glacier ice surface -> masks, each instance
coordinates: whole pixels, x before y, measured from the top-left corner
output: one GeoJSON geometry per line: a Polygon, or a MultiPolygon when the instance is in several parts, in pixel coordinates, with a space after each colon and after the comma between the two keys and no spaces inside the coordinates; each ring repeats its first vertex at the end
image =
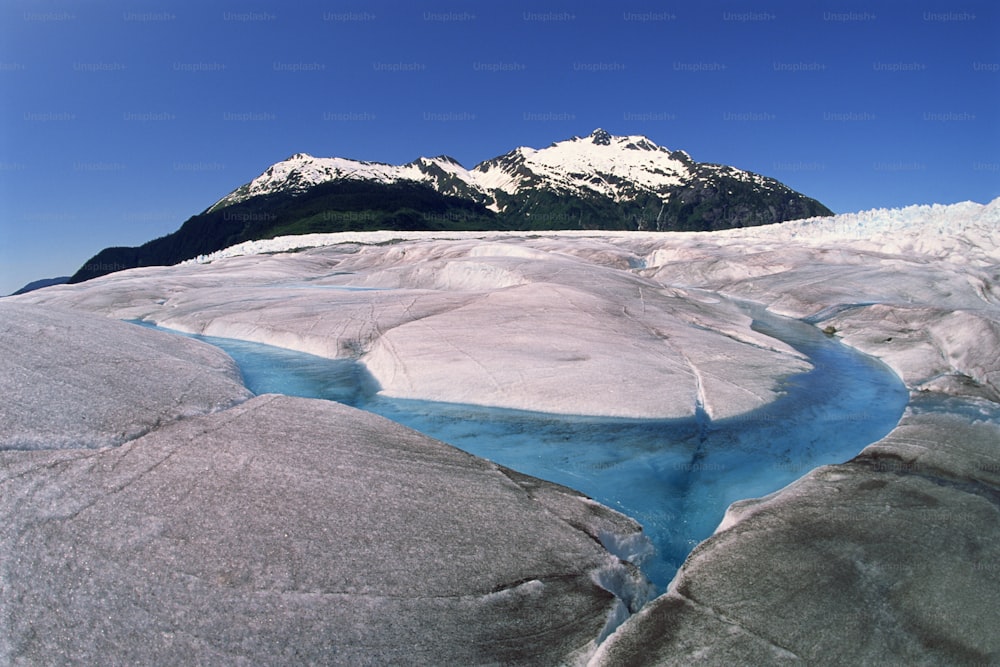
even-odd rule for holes
{"type": "MultiPolygon", "coordinates": [[[[171,422],[119,447],[0,452],[0,664],[507,664],[580,662],[595,649],[595,639],[621,619],[621,605],[640,606],[649,592],[643,575],[604,550],[594,536],[603,532],[636,533],[639,527],[625,516],[586,501],[568,489],[520,476],[377,416],[331,402],[263,394],[224,411],[171,422]]],[[[131,327],[140,338],[164,335],[131,327]]],[[[181,347],[201,345],[178,337],[181,347]]]]}
{"type": "Polygon", "coordinates": [[[612,419],[521,411],[385,397],[377,392],[378,386],[361,365],[344,359],[334,360],[236,340],[205,337],[237,359],[250,388],[258,393],[278,393],[342,401],[372,411],[470,452],[524,473],[574,488],[640,521],[656,548],[656,554],[645,554],[638,562],[662,591],[693,546],[713,533],[730,502],[771,493],[818,465],[844,461],[891,430],[906,404],[907,392],[891,372],[877,361],[858,354],[823,335],[814,327],[757,311],[757,329],[794,346],[812,362],[812,371],[786,380],[785,394],[775,402],[746,415],[715,421],[695,417],[676,420],[612,419]]]}
{"type": "Polygon", "coordinates": [[[79,311],[27,305],[7,300],[0,301],[0,416],[0,449],[94,448],[119,445],[171,421],[225,409],[252,396],[240,381],[239,371],[230,358],[214,348],[160,332],[146,330],[79,311]]]}
{"type": "MultiPolygon", "coordinates": [[[[393,400],[451,399],[430,360],[469,357],[484,360],[487,370],[531,359],[514,348],[498,356],[493,342],[518,329],[491,326],[517,323],[515,303],[507,303],[499,320],[477,319],[477,344],[454,347],[455,336],[443,335],[423,365],[409,366],[404,357],[427,342],[407,331],[384,337],[406,323],[426,320],[424,334],[436,334],[433,320],[512,288],[532,294],[541,325],[563,332],[567,323],[545,319],[546,307],[565,314],[566,304],[551,296],[572,294],[600,308],[581,309],[576,318],[609,334],[606,361],[648,346],[630,346],[635,330],[675,345],[658,358],[643,357],[667,378],[668,400],[650,401],[634,390],[615,392],[602,363],[562,384],[564,389],[586,389],[590,405],[628,406],[630,417],[681,416],[696,425],[753,418],[756,410],[775,402],[788,378],[809,369],[803,357],[751,330],[749,319],[724,306],[730,298],[744,299],[833,330],[844,341],[885,361],[920,398],[950,394],[963,406],[924,411],[916,401],[895,431],[849,463],[820,468],[776,494],[735,505],[719,532],[695,550],[671,591],[624,624],[602,647],[594,664],[620,664],[622,659],[688,665],[694,656],[719,662],[821,661],[835,654],[859,662],[996,662],[997,593],[995,501],[997,454],[996,422],[978,417],[983,400],[997,401],[997,306],[1000,301],[1000,199],[983,206],[973,203],[876,211],[710,234],[517,233],[374,233],[295,237],[243,244],[180,267],[138,269],[71,287],[53,287],[16,299],[22,303],[42,303],[128,319],[143,318],[186,331],[232,336],[334,357],[362,359],[382,340],[376,380],[397,377],[393,400]],[[368,294],[313,286],[382,287],[368,294]],[[493,244],[521,247],[529,252],[501,252],[493,244]],[[283,282],[310,285],[290,294],[283,282]],[[260,255],[309,247],[315,249],[284,255],[260,255]]],[[[478,386],[485,405],[569,411],[572,397],[524,390],[520,406],[502,400],[517,393],[490,382],[505,377],[471,366],[460,377],[478,386]]],[[[856,419],[815,423],[819,431],[852,428],[856,419]]],[[[585,362],[575,350],[564,362],[585,362]]],[[[633,383],[649,375],[624,374],[633,383]]],[[[801,474],[795,460],[783,464],[801,474]]]]}

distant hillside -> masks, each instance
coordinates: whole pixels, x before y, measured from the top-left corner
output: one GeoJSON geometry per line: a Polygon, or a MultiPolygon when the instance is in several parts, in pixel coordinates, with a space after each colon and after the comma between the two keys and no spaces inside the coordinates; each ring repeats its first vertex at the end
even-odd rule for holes
{"type": "Polygon", "coordinates": [[[70,281],[71,277],[69,276],[62,276],[60,277],[42,279],[30,282],[12,294],[11,296],[15,295],[24,294],[35,290],[54,285],[64,284],[70,281]]]}
{"type": "Polygon", "coordinates": [[[191,217],[175,232],[148,242],[138,247],[113,247],[104,249],[88,261],[68,282],[76,283],[127,268],[173,264],[245,241],[308,233],[388,229],[397,230],[480,230],[501,228],[497,215],[480,204],[440,194],[424,184],[406,182],[385,184],[362,181],[335,181],[314,186],[305,194],[278,193],[258,196],[221,209],[216,209],[191,217]]]}

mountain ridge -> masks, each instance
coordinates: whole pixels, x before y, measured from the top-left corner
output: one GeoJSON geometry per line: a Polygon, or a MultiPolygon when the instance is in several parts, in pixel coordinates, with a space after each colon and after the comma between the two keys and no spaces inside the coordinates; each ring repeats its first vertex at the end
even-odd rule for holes
{"type": "MultiPolygon", "coordinates": [[[[402,165],[338,157],[323,158],[300,152],[272,165],[258,177],[231,192],[207,209],[211,212],[262,194],[303,190],[330,180],[349,179],[389,183],[403,180],[427,183],[441,192],[490,202],[487,207],[501,214],[505,209],[497,200],[497,190],[511,196],[526,188],[542,187],[577,196],[602,195],[617,201],[631,200],[638,192],[654,193],[666,201],[670,196],[670,187],[682,184],[700,164],[683,151],[672,151],[656,144],[643,135],[614,136],[599,127],[586,137],[575,136],[540,149],[520,146],[504,154],[480,162],[468,170],[452,156],[419,157],[402,165]],[[442,187],[443,176],[458,179],[465,188],[451,182],[449,189],[442,187]]],[[[728,167],[737,178],[761,185],[775,180],[733,167],[728,167]]]]}
{"type": "Polygon", "coordinates": [[[658,231],[706,231],[765,224],[832,214],[825,206],[771,178],[729,166],[697,162],[686,152],[664,148],[642,135],[615,136],[599,128],[586,137],[575,136],[540,149],[521,146],[468,169],[451,156],[421,157],[402,165],[337,157],[319,158],[301,151],[271,166],[183,224],[177,231],[137,247],[104,248],[69,279],[73,284],[125,268],[176,263],[241,242],[291,234],[375,230],[514,230],[593,229],[658,231]]]}

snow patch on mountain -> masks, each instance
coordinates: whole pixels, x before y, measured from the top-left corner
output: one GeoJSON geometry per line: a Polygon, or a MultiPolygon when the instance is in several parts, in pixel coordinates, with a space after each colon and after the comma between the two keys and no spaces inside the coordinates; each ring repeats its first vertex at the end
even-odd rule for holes
{"type": "Polygon", "coordinates": [[[402,166],[343,158],[318,158],[306,153],[298,153],[270,167],[262,174],[249,183],[239,188],[214,204],[209,210],[217,210],[256,196],[285,192],[301,192],[313,186],[336,180],[356,180],[380,183],[392,183],[400,181],[433,182],[432,169],[436,167],[449,175],[468,181],[468,171],[452,158],[445,156],[433,158],[422,158],[402,166]]]}
{"type": "Polygon", "coordinates": [[[589,190],[617,201],[632,199],[637,189],[662,194],[667,187],[679,185],[690,176],[690,166],[683,158],[639,135],[613,136],[599,129],[587,137],[574,137],[540,150],[520,148],[504,156],[477,165],[474,170],[479,183],[486,188],[514,194],[524,187],[544,183],[554,189],[578,194],[589,190]]]}

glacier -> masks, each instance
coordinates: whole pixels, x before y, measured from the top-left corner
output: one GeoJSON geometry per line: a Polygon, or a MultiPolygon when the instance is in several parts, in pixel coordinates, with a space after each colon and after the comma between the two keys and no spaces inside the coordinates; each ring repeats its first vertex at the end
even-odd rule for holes
{"type": "Polygon", "coordinates": [[[0,301],[0,396],[0,450],[84,448],[91,449],[120,445],[164,425],[188,417],[225,410],[253,396],[243,385],[238,368],[228,356],[216,350],[158,332],[146,331],[137,336],[110,319],[81,317],[76,313],[14,304],[0,301]]]}
{"type": "Polygon", "coordinates": [[[902,384],[886,367],[827,338],[817,328],[761,312],[752,313],[758,329],[793,346],[815,364],[810,372],[790,378],[781,397],[768,406],[734,418],[712,421],[702,414],[686,419],[614,419],[522,411],[442,402],[399,399],[379,395],[379,385],[362,364],[346,359],[328,359],[257,343],[206,336],[196,337],[225,351],[238,363],[248,388],[258,394],[273,393],[338,401],[367,410],[517,471],[573,488],[639,521],[652,544],[622,557],[637,564],[662,592],[692,548],[713,533],[731,502],[772,492],[822,464],[841,462],[889,432],[899,419],[908,396],[902,384]]]}
{"type": "MultiPolygon", "coordinates": [[[[643,590],[641,574],[603,548],[629,544],[639,527],[618,513],[599,513],[614,535],[584,518],[601,506],[560,486],[500,469],[502,487],[538,502],[490,514],[493,495],[473,493],[458,503],[436,494],[419,521],[435,531],[464,516],[462,526],[518,524],[531,548],[527,575],[504,578],[514,596],[500,614],[460,596],[433,608],[380,606],[364,594],[364,575],[344,590],[367,610],[366,623],[392,625],[367,636],[346,630],[343,651],[378,639],[379,656],[402,657],[395,645],[451,627],[448,642],[409,657],[479,664],[508,660],[610,664],[894,662],[929,664],[996,661],[1000,656],[995,630],[1000,599],[998,512],[1000,425],[997,419],[1000,324],[1000,199],[985,205],[971,203],[862,213],[714,233],[509,233],[332,235],[263,240],[179,266],[134,269],[72,286],[55,286],[0,302],[7,307],[150,322],[181,331],[269,344],[364,366],[368,394],[387,402],[428,402],[603,420],[691,420],[709,424],[738,423],[780,403],[794,380],[816,368],[815,358],[768,334],[742,304],[801,320],[888,364],[911,394],[898,426],[876,442],[811,471],[795,469],[791,484],[761,498],[735,501],[711,537],[695,546],[664,594],[637,610],[644,595],[609,591],[595,582],[630,581],[624,590],[643,590]],[[549,542],[539,506],[590,545],[563,564],[576,574],[553,587],[545,564],[566,546],[549,542]],[[561,605],[578,624],[558,645],[525,640],[500,619],[544,626],[561,605]],[[478,643],[453,627],[468,609],[477,609],[505,641],[478,643]],[[541,607],[534,595],[557,588],[541,607]]],[[[182,570],[195,545],[212,543],[208,522],[184,533],[184,519],[220,502],[222,535],[244,534],[247,498],[267,517],[286,482],[313,493],[330,493],[303,470],[366,478],[386,455],[343,471],[327,457],[317,424],[343,425],[393,449],[392,441],[435,443],[364,411],[263,396],[173,419],[119,446],[97,449],[27,449],[2,451],[4,527],[0,651],[4,656],[52,656],[76,636],[56,608],[94,611],[121,587],[152,584],[140,567],[154,565],[171,573],[165,616],[112,600],[110,617],[131,619],[121,629],[174,627],[190,600],[182,585],[215,585],[228,593],[216,609],[200,606],[207,626],[151,645],[149,656],[282,655],[277,636],[302,637],[291,627],[271,624],[254,640],[224,623],[226,608],[260,624],[250,590],[281,581],[280,605],[323,592],[294,586],[315,576],[295,548],[281,550],[277,523],[240,546],[275,555],[271,562],[182,570]],[[139,469],[173,475],[150,500],[107,490],[130,489],[117,457],[134,455],[139,469]],[[142,554],[114,581],[107,554],[142,554]],[[178,446],[177,468],[140,464],[178,446]],[[213,461],[230,472],[218,482],[195,473],[213,461]],[[294,425],[301,448],[291,452],[278,434],[294,425]],[[119,540],[121,508],[138,518],[119,540]],[[79,542],[87,547],[80,559],[66,558],[66,548],[79,542]],[[275,456],[306,457],[293,467],[266,453],[277,445],[275,456]],[[222,644],[209,643],[210,629],[224,628],[222,644]],[[182,548],[168,561],[157,550],[182,548]],[[260,653],[231,654],[242,645],[260,653]]],[[[376,482],[365,494],[413,520],[406,507],[422,496],[407,489],[450,494],[446,473],[422,486],[404,455],[393,483],[376,482]]],[[[447,569],[481,594],[494,569],[472,556],[447,569]]],[[[123,651],[143,651],[93,614],[86,650],[108,649],[101,632],[123,651]]],[[[297,604],[316,646],[337,633],[297,604]]],[[[354,561],[334,548],[314,563],[340,573],[354,561]]],[[[437,551],[420,541],[399,545],[417,566],[437,551]]],[[[322,494],[326,515],[355,519],[344,500],[322,494]]],[[[448,454],[446,467],[456,474],[480,459],[448,454]]],[[[355,534],[367,553],[379,553],[370,525],[355,534]]],[[[840,430],[845,423],[817,424],[817,433],[840,430]]],[[[376,514],[389,527],[399,517],[376,514]]]]}
{"type": "Polygon", "coordinates": [[[638,523],[567,488],[518,474],[372,414],[333,402],[266,394],[252,397],[235,376],[232,361],[208,344],[92,315],[0,301],[4,351],[0,366],[6,387],[0,470],[0,662],[6,664],[282,664],[300,663],[469,664],[579,661],[592,654],[598,640],[646,602],[653,590],[641,572],[604,548],[600,542],[627,544],[642,537],[638,523]],[[11,402],[21,418],[8,423],[11,402]],[[31,361],[33,372],[21,373],[23,361],[31,361]]]}
{"type": "Polygon", "coordinates": [[[473,404],[550,413],[629,418],[677,418],[693,416],[699,405],[714,419],[745,413],[774,401],[783,378],[809,368],[802,355],[786,344],[752,330],[752,318],[731,302],[664,286],[628,269],[638,258],[599,239],[578,239],[567,253],[558,239],[533,241],[523,234],[503,244],[474,238],[447,243],[428,238],[409,243],[381,245],[335,245],[299,253],[237,257],[227,261],[123,272],[88,282],[69,292],[49,292],[43,302],[90,310],[123,319],[143,319],[175,330],[263,343],[332,358],[356,358],[366,366],[387,397],[473,404]]]}

